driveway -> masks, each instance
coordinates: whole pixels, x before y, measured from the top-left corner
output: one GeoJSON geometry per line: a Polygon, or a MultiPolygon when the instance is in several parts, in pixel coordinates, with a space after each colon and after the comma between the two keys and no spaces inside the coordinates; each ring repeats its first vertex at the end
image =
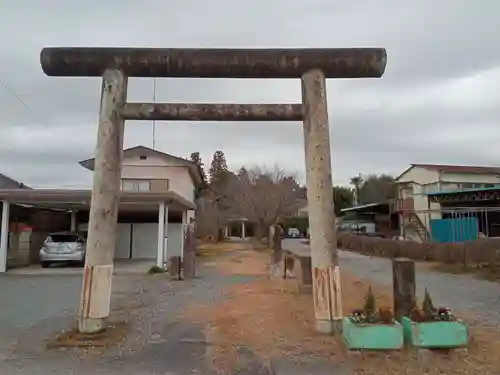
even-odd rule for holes
{"type": "MultiPolygon", "coordinates": [[[[11,273],[0,277],[0,297],[2,302],[0,312],[0,375],[21,374],[104,374],[115,375],[138,374],[144,375],[153,374],[212,374],[211,365],[203,359],[206,349],[204,328],[181,319],[181,311],[188,305],[204,305],[223,297],[223,292],[234,284],[248,281],[254,277],[219,275],[213,267],[199,267],[198,278],[184,281],[170,281],[167,275],[119,274],[114,277],[113,284],[111,320],[128,322],[131,329],[127,340],[96,356],[83,350],[48,350],[45,345],[46,340],[52,339],[63,330],[74,327],[81,286],[81,276],[77,274],[16,275],[11,273]]],[[[242,375],[253,373],[243,369],[238,373],[242,375]]]]}
{"type": "Polygon", "coordinates": [[[77,275],[35,276],[2,275],[0,278],[0,337],[5,338],[9,336],[9,333],[35,325],[46,319],[68,313],[75,313],[81,285],[81,277],[77,275]]]}
{"type": "MultiPolygon", "coordinates": [[[[12,269],[8,271],[8,275],[29,275],[33,276],[42,275],[83,275],[83,267],[79,266],[74,266],[63,264],[59,265],[54,265],[48,268],[43,268],[39,265],[33,265],[26,267],[12,269]]],[[[155,260],[115,260],[114,267],[114,273],[118,275],[125,274],[146,274],[150,268],[155,265],[155,260]]]]}

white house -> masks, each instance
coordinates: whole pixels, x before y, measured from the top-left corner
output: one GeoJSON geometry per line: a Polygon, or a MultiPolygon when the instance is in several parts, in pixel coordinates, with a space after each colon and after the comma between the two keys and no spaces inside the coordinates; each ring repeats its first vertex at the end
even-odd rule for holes
{"type": "MultiPolygon", "coordinates": [[[[440,205],[436,203],[430,203],[426,194],[430,193],[457,190],[495,187],[500,186],[500,167],[468,166],[429,164],[413,164],[396,178],[398,186],[398,197],[396,209],[400,214],[400,222],[414,228],[421,239],[429,233],[431,219],[440,218],[440,205]]],[[[402,224],[401,228],[406,227],[402,224]]]]}
{"type": "MultiPolygon", "coordinates": [[[[159,193],[169,191],[175,192],[190,202],[194,203],[196,187],[200,186],[203,182],[202,172],[197,164],[191,162],[185,159],[178,157],[142,146],[137,146],[123,151],[122,176],[122,191],[129,192],[148,192],[159,193]]],[[[88,159],[78,163],[85,168],[92,171],[94,170],[94,159],[88,159]]]]}
{"type": "MultiPolygon", "coordinates": [[[[187,160],[142,146],[137,146],[123,151],[122,188],[118,218],[117,243],[115,254],[115,259],[147,259],[160,266],[172,255],[182,255],[184,232],[184,225],[194,218],[195,200],[195,190],[203,184],[202,171],[198,165],[187,160]]],[[[71,230],[86,231],[88,224],[88,213],[90,206],[91,190],[39,189],[0,189],[0,199],[3,203],[2,238],[0,242],[0,272],[5,272],[7,245],[5,233],[8,237],[8,226],[9,206],[14,203],[42,207],[61,209],[71,212],[71,230]]],[[[82,166],[92,171],[94,167],[94,158],[79,162],[82,166]]]]}

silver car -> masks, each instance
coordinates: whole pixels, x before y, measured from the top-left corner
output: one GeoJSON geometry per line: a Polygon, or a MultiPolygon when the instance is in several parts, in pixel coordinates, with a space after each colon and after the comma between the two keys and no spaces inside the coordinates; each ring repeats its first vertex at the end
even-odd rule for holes
{"type": "Polygon", "coordinates": [[[85,261],[86,249],[86,242],[83,236],[75,233],[67,232],[51,233],[46,239],[39,253],[39,259],[42,267],[47,269],[51,264],[62,263],[71,263],[83,265],[85,261]]]}

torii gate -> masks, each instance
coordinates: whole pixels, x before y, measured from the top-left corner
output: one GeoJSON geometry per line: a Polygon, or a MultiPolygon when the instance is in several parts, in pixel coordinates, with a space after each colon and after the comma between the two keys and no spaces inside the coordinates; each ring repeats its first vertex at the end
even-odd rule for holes
{"type": "Polygon", "coordinates": [[[298,121],[303,121],[312,264],[314,312],[317,331],[328,333],[340,330],[342,312],[332,187],[331,159],[325,78],[380,78],[385,71],[387,56],[384,48],[322,49],[165,49],[143,48],[44,48],[41,53],[41,67],[47,76],[103,77],[88,236],[87,255],[80,308],[79,331],[90,333],[105,329],[110,306],[111,286],[117,217],[125,120],[298,121]],[[302,82],[302,104],[204,104],[126,103],[128,77],[239,78],[300,78],[302,82]]]}

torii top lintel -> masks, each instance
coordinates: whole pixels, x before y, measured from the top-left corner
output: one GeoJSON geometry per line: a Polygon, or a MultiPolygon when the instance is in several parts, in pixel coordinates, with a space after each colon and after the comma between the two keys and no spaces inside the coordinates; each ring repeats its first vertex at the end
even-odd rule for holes
{"type": "Polygon", "coordinates": [[[387,55],[385,48],[347,48],[325,49],[181,49],[147,48],[108,48],[52,47],[41,50],[41,67],[47,76],[100,77],[107,68],[114,68],[123,71],[128,77],[236,78],[299,78],[306,72],[313,69],[320,69],[327,78],[378,78],[382,76],[386,67],[387,55]]]}

